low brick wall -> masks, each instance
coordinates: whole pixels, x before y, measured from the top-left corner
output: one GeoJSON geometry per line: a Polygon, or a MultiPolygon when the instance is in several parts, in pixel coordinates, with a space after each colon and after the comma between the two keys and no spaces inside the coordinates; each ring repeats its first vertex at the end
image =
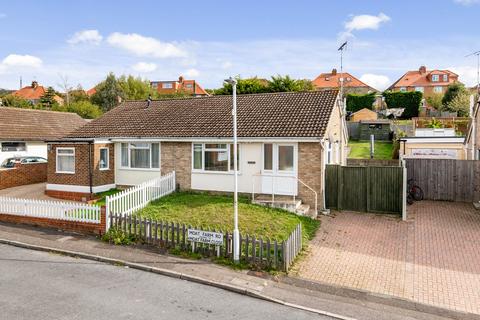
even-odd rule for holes
{"type": "Polygon", "coordinates": [[[14,168],[6,169],[0,169],[0,189],[2,189],[25,185],[37,183],[46,182],[47,180],[47,163],[34,163],[30,164],[17,164],[14,168]]]}
{"type": "Polygon", "coordinates": [[[100,224],[80,222],[71,221],[55,219],[33,217],[13,215],[0,213],[0,221],[5,222],[19,224],[25,224],[49,228],[53,228],[58,229],[92,235],[101,235],[105,233],[106,225],[106,211],[105,206],[101,206],[101,220],[100,224]]]}
{"type": "Polygon", "coordinates": [[[400,163],[398,159],[347,159],[347,166],[363,166],[361,167],[370,166],[400,166],[400,163]]]}
{"type": "Polygon", "coordinates": [[[49,190],[45,190],[45,194],[50,197],[60,199],[72,201],[77,201],[86,202],[91,200],[95,198],[94,194],[87,193],[73,192],[65,191],[49,190]]]}

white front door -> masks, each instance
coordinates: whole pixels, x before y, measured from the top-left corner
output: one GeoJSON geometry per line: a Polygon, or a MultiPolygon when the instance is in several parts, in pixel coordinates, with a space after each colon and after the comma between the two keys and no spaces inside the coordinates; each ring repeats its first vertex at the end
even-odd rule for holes
{"type": "Polygon", "coordinates": [[[263,146],[263,166],[261,182],[262,180],[262,193],[269,194],[288,195],[297,195],[297,144],[269,143],[265,143],[263,146]]]}

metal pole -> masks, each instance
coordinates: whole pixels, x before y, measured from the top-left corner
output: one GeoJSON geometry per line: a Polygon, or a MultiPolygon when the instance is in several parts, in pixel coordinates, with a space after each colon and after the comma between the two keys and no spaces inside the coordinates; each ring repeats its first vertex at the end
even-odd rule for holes
{"type": "Polygon", "coordinates": [[[240,259],[240,245],[239,240],[238,217],[238,176],[237,141],[237,110],[236,91],[236,87],[237,83],[235,79],[230,78],[233,90],[232,98],[233,102],[233,108],[232,112],[233,118],[233,133],[234,163],[234,229],[233,233],[234,249],[234,253],[233,255],[235,263],[238,263],[240,259]]]}

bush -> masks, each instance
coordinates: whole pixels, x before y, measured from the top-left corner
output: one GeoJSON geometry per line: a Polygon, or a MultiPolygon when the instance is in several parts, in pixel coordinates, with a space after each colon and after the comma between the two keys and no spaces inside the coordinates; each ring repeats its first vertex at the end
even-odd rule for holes
{"type": "Polygon", "coordinates": [[[102,240],[106,242],[112,243],[116,245],[129,245],[138,242],[138,240],[136,236],[127,234],[121,229],[117,227],[112,227],[102,236],[102,240]]]}
{"type": "Polygon", "coordinates": [[[417,91],[405,92],[387,92],[389,91],[383,93],[388,108],[404,108],[404,113],[403,111],[402,118],[409,119],[413,117],[417,117],[419,113],[419,109],[422,101],[423,95],[422,93],[417,91]]]}
{"type": "Polygon", "coordinates": [[[347,100],[346,104],[347,110],[348,111],[355,112],[365,108],[372,110],[373,109],[373,105],[375,101],[375,93],[370,93],[366,94],[347,94],[346,98],[347,100]]]}

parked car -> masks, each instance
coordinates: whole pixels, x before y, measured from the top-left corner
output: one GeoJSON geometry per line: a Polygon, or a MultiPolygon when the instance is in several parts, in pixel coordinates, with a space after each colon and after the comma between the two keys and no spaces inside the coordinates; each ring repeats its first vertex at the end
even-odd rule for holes
{"type": "Polygon", "coordinates": [[[22,157],[14,157],[5,159],[3,163],[1,165],[2,168],[12,168],[18,163],[22,164],[37,163],[46,163],[47,159],[37,156],[24,156],[22,157]]]}

